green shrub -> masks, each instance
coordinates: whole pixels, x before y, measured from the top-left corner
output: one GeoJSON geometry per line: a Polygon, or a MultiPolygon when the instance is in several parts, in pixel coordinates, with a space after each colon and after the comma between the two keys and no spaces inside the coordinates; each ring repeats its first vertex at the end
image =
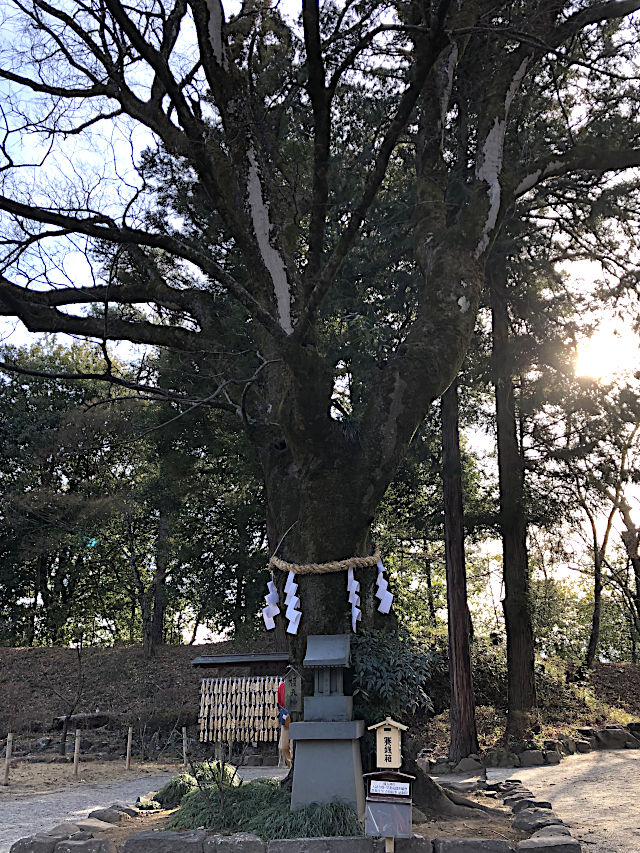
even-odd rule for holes
{"type": "Polygon", "coordinates": [[[164,808],[171,808],[179,805],[184,795],[197,788],[197,783],[195,778],[191,775],[187,773],[182,773],[168,781],[152,798],[164,808]]]}
{"type": "Polygon", "coordinates": [[[432,678],[445,664],[440,655],[423,647],[406,632],[397,633],[371,630],[362,632],[352,637],[353,693],[358,714],[363,716],[367,724],[380,721],[387,716],[404,719],[418,711],[433,713],[433,706],[429,695],[432,678]]]}
{"type": "Polygon", "coordinates": [[[163,788],[154,795],[153,799],[165,808],[172,808],[179,805],[186,794],[198,789],[198,784],[208,787],[214,787],[221,783],[225,786],[236,786],[240,784],[240,780],[232,766],[228,764],[222,765],[218,762],[198,762],[193,768],[197,778],[186,772],[178,775],[167,782],[163,788]]]}
{"type": "Polygon", "coordinates": [[[201,827],[223,833],[244,832],[252,833],[265,840],[288,838],[362,835],[362,828],[354,811],[344,803],[316,804],[290,812],[290,794],[284,791],[275,780],[255,780],[240,786],[220,791],[215,787],[206,789],[206,797],[202,790],[196,789],[185,795],[177,812],[173,815],[169,825],[175,829],[189,829],[201,827]]]}

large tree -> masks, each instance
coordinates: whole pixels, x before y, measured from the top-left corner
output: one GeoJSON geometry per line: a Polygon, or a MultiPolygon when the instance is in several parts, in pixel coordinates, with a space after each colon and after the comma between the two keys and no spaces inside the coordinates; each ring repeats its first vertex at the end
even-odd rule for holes
{"type": "MultiPolygon", "coordinates": [[[[189,370],[209,378],[210,392],[195,402],[223,408],[257,447],[265,479],[270,547],[291,562],[336,560],[368,552],[375,510],[427,409],[455,378],[471,336],[484,278],[484,262],[507,211],[536,184],[573,170],[618,170],[640,163],[633,97],[628,91],[604,108],[593,85],[580,122],[562,146],[521,150],[519,159],[503,157],[508,123],[530,121],[528,90],[547,83],[555,68],[572,64],[585,81],[633,75],[633,21],[617,25],[640,7],[640,0],[575,3],[543,0],[514,3],[387,2],[376,0],[340,4],[303,0],[300,25],[289,23],[270,5],[250,0],[229,17],[218,0],[144,0],[133,7],[117,0],[7,1],[3,7],[0,73],[5,89],[3,155],[1,314],[19,317],[30,331],[64,332],[105,341],[122,340],[172,348],[188,354],[189,370]],[[351,260],[379,224],[373,204],[391,188],[394,169],[413,174],[401,203],[412,232],[418,275],[403,276],[412,259],[395,257],[370,280],[359,276],[351,260]],[[607,139],[606,111],[625,116],[625,147],[607,139]]],[[[348,615],[343,576],[307,576],[300,585],[304,634],[344,629],[348,615]]],[[[195,404],[178,377],[157,394],[184,406],[195,404]]],[[[373,571],[361,573],[365,621],[374,614],[373,571]]],[[[134,385],[113,369],[104,378],[134,385]]]]}

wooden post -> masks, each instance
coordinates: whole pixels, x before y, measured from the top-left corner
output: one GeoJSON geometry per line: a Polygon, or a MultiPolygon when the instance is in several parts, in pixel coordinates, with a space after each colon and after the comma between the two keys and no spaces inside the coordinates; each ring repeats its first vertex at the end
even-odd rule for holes
{"type": "Polygon", "coordinates": [[[394,841],[395,841],[394,837],[385,837],[385,853],[394,853],[395,848],[394,841]]]}
{"type": "Polygon", "coordinates": [[[128,730],[127,746],[126,757],[126,770],[131,770],[131,761],[132,739],[133,728],[131,725],[128,730]]]}
{"type": "Polygon", "coordinates": [[[73,774],[77,779],[79,768],[80,744],[80,735],[81,737],[80,729],[76,729],[75,734],[74,756],[73,769],[73,774]]]}
{"type": "Polygon", "coordinates": [[[3,785],[8,787],[9,781],[9,776],[11,757],[12,751],[13,733],[8,733],[7,737],[6,748],[6,752],[4,774],[3,785]]]}
{"type": "Polygon", "coordinates": [[[183,757],[183,766],[186,771],[187,768],[187,728],[182,726],[182,735],[183,757]]]}

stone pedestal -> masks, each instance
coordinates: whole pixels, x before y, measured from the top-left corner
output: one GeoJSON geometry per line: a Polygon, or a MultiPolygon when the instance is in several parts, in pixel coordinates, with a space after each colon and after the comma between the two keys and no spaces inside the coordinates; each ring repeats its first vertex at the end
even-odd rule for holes
{"type": "Polygon", "coordinates": [[[359,738],[364,734],[364,721],[358,720],[346,722],[307,722],[291,723],[290,736],[295,742],[295,755],[291,806],[292,810],[305,806],[313,802],[324,803],[340,800],[354,808],[360,818],[364,817],[364,792],[359,738]]]}
{"type": "Polygon", "coordinates": [[[310,635],[307,639],[307,649],[304,665],[314,672],[314,695],[304,699],[304,721],[290,724],[290,736],[295,745],[291,809],[297,809],[313,803],[328,803],[339,800],[353,807],[360,818],[364,818],[364,791],[359,740],[364,732],[364,721],[352,721],[353,699],[343,693],[344,670],[350,663],[350,635],[310,635]]]}

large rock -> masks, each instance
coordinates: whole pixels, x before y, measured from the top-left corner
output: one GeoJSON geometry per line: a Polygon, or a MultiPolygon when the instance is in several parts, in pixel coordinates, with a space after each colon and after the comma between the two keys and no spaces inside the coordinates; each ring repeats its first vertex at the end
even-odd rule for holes
{"type": "Polygon", "coordinates": [[[522,767],[540,766],[544,764],[544,756],[541,750],[526,750],[520,754],[520,762],[522,767]]]}
{"type": "Polygon", "coordinates": [[[550,809],[530,808],[521,811],[515,818],[513,824],[514,829],[530,834],[543,827],[548,826],[562,824],[562,822],[550,809]]]}
{"type": "Polygon", "coordinates": [[[373,853],[374,848],[372,839],[367,837],[331,837],[325,838],[284,839],[267,842],[267,853],[373,853]]]}
{"type": "Polygon", "coordinates": [[[111,808],[103,808],[101,809],[97,809],[91,812],[88,817],[91,819],[96,819],[110,824],[114,824],[118,825],[130,821],[132,818],[122,810],[111,808]]]}
{"type": "Polygon", "coordinates": [[[79,827],[75,823],[68,822],[57,825],[52,829],[47,831],[47,835],[53,836],[60,840],[64,840],[69,839],[81,833],[85,836],[86,832],[81,831],[79,827]]]}
{"type": "Polygon", "coordinates": [[[54,849],[54,853],[117,853],[117,849],[115,843],[108,839],[99,839],[89,838],[91,839],[81,840],[72,839],[70,840],[58,841],[54,849]]]}
{"type": "Polygon", "coordinates": [[[519,842],[516,847],[516,853],[527,853],[527,851],[536,851],[536,853],[581,853],[581,845],[577,840],[570,838],[564,838],[560,837],[556,838],[549,837],[547,838],[534,838],[519,842]]]}
{"type": "Polygon", "coordinates": [[[593,746],[590,740],[584,739],[579,739],[575,741],[576,749],[578,753],[586,753],[592,751],[593,746]]]}
{"type": "Polygon", "coordinates": [[[132,807],[125,804],[119,803],[113,803],[108,807],[111,809],[122,812],[127,815],[131,817],[136,817],[139,815],[139,811],[132,807]]]}
{"type": "Polygon", "coordinates": [[[471,838],[467,839],[434,839],[434,853],[512,853],[513,849],[507,841],[491,839],[471,838]]]}
{"type": "Polygon", "coordinates": [[[489,768],[496,768],[515,767],[520,766],[520,761],[517,755],[509,750],[499,749],[493,749],[485,753],[483,757],[483,764],[489,768]]]}
{"type": "Polygon", "coordinates": [[[113,829],[113,824],[90,817],[76,820],[73,822],[80,829],[90,832],[101,832],[108,831],[113,829]]]}
{"type": "Polygon", "coordinates": [[[576,750],[576,743],[574,738],[568,735],[564,734],[559,734],[558,739],[562,750],[565,754],[570,755],[575,754],[576,750]]]}
{"type": "Polygon", "coordinates": [[[265,853],[266,845],[264,841],[257,836],[249,833],[237,833],[230,836],[211,836],[205,839],[204,844],[204,853],[265,853]]]}
{"type": "Polygon", "coordinates": [[[469,756],[460,760],[456,765],[453,771],[457,773],[468,772],[480,772],[483,768],[483,764],[477,756],[469,756]]]}
{"type": "Polygon", "coordinates": [[[546,763],[550,765],[556,765],[560,763],[562,759],[562,755],[560,751],[556,750],[546,750],[544,753],[544,758],[546,763]]]}
{"type": "Polygon", "coordinates": [[[544,838],[565,836],[570,836],[571,834],[568,827],[564,825],[553,825],[541,828],[532,834],[531,838],[544,838]]]}
{"type": "Polygon", "coordinates": [[[606,727],[605,729],[597,730],[595,734],[597,746],[602,749],[623,749],[628,743],[640,745],[640,744],[627,729],[617,726],[615,727],[606,727]]]}
{"type": "Polygon", "coordinates": [[[55,845],[58,839],[40,833],[35,835],[20,839],[13,844],[10,849],[10,853],[53,853],[55,845]]]}
{"type": "Polygon", "coordinates": [[[579,727],[577,730],[582,738],[590,738],[595,736],[595,729],[592,727],[579,727]]]}
{"type": "Polygon", "coordinates": [[[193,830],[185,832],[164,831],[156,832],[149,830],[145,830],[130,837],[123,846],[123,853],[203,853],[203,846],[207,834],[201,830],[193,830]]]}

